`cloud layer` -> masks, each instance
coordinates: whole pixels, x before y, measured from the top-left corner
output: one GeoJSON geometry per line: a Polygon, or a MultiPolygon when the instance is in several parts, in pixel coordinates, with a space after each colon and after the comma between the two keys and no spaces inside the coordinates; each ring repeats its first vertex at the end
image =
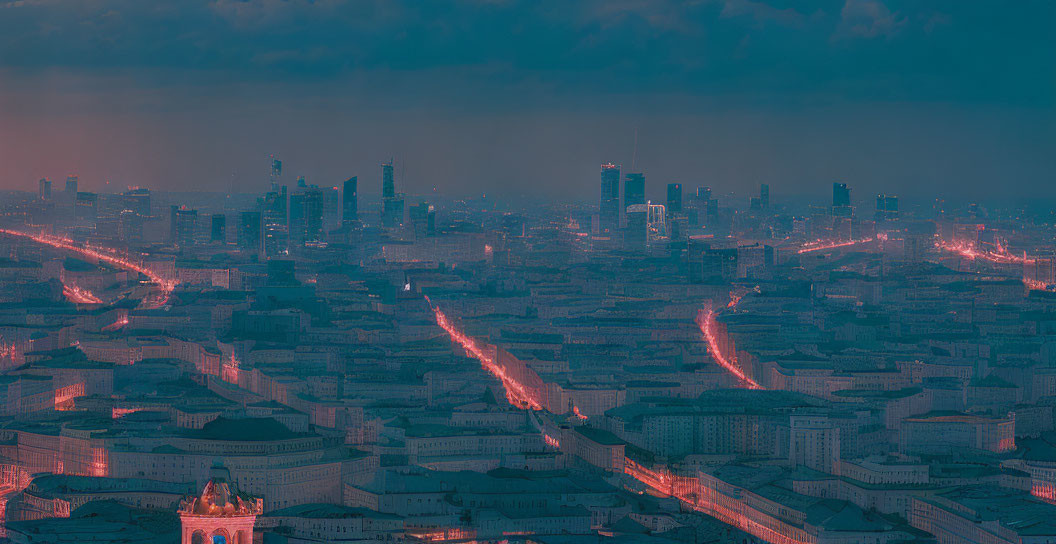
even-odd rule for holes
{"type": "MultiPolygon", "coordinates": [[[[572,187],[578,197],[594,193],[593,163],[628,154],[626,139],[638,126],[656,153],[642,156],[663,178],[707,178],[721,171],[730,189],[787,174],[791,193],[813,176],[863,176],[850,155],[871,151],[849,147],[822,169],[812,149],[843,149],[845,141],[858,139],[882,154],[915,141],[905,164],[874,164],[861,180],[866,186],[908,182],[907,173],[925,171],[940,184],[1007,170],[1021,177],[1023,193],[1039,190],[1054,175],[1053,160],[1037,150],[1053,144],[1053,112],[1056,99],[1056,3],[877,0],[702,0],[679,2],[660,0],[457,0],[449,2],[413,0],[155,0],[18,0],[0,4],[0,108],[7,122],[0,130],[0,183],[9,187],[64,170],[133,178],[146,185],[178,185],[170,155],[196,155],[201,180],[226,179],[270,151],[300,156],[324,177],[375,166],[375,159],[327,159],[317,151],[354,148],[415,158],[479,160],[471,169],[460,162],[444,173],[416,172],[422,190],[436,184],[470,191],[492,187],[505,163],[493,157],[530,156],[537,176],[556,179],[553,189],[572,187]],[[124,157],[117,129],[142,136],[134,141],[148,161],[124,157]],[[707,164],[670,153],[690,153],[704,145],[726,149],[707,164]],[[781,141],[759,135],[788,135],[798,153],[786,153],[781,141]],[[729,162],[729,153],[756,155],[740,167],[729,162]],[[974,167],[964,154],[984,154],[987,168],[974,167]],[[274,127],[275,133],[238,130],[256,124],[274,127]],[[551,132],[573,138],[557,150],[551,132]],[[26,133],[39,134],[44,141],[26,141],[26,133]],[[495,149],[496,141],[506,141],[513,149],[495,149]]],[[[513,184],[533,178],[510,174],[513,184]]]]}

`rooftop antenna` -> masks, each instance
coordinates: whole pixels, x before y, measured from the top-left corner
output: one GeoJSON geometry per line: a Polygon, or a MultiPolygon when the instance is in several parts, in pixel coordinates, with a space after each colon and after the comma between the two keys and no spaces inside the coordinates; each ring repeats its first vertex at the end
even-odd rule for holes
{"type": "Polygon", "coordinates": [[[637,126],[634,130],[634,142],[632,158],[632,163],[631,172],[637,172],[636,166],[637,156],[638,132],[637,126]]]}

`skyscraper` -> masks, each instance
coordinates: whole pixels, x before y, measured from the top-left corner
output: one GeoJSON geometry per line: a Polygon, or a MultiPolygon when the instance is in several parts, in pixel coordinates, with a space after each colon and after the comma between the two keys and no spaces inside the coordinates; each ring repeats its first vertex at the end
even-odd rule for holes
{"type": "Polygon", "coordinates": [[[601,164],[601,192],[599,218],[601,231],[611,231],[618,228],[620,219],[619,206],[620,196],[619,191],[620,167],[611,163],[601,164]]]}
{"type": "Polygon", "coordinates": [[[177,209],[175,212],[175,225],[176,243],[181,246],[189,246],[194,244],[196,236],[198,215],[197,210],[187,209],[177,209]]]}
{"type": "Polygon", "coordinates": [[[40,179],[38,183],[38,188],[39,198],[42,200],[47,200],[51,199],[51,181],[46,177],[40,179]]]}
{"type": "Polygon", "coordinates": [[[324,232],[331,230],[337,226],[341,220],[340,205],[340,191],[338,187],[334,186],[328,187],[319,187],[322,199],[322,217],[323,221],[322,226],[324,232]]]}
{"type": "Polygon", "coordinates": [[[403,223],[405,199],[401,196],[395,196],[383,199],[382,221],[383,227],[390,228],[400,227],[403,223]]]}
{"type": "Polygon", "coordinates": [[[308,188],[304,195],[304,243],[317,243],[323,241],[324,192],[321,188],[313,186],[308,188]]]}
{"type": "Polygon", "coordinates": [[[393,166],[393,160],[391,159],[387,162],[382,164],[382,198],[395,198],[395,190],[393,166]]]}
{"type": "Polygon", "coordinates": [[[280,160],[272,158],[271,171],[270,175],[271,191],[277,193],[279,192],[279,187],[282,170],[282,163],[280,160]]]}
{"type": "Polygon", "coordinates": [[[414,231],[416,237],[430,236],[435,234],[435,207],[423,200],[418,203],[408,207],[408,214],[410,223],[414,231]]]}
{"type": "Polygon", "coordinates": [[[142,228],[143,218],[132,210],[124,209],[118,215],[118,238],[124,242],[134,242],[142,239],[142,228]]]}
{"type": "Polygon", "coordinates": [[[273,191],[266,194],[263,205],[262,220],[262,233],[264,254],[268,258],[273,258],[288,253],[288,228],[287,205],[287,192],[286,187],[282,186],[279,191],[273,191]]]}
{"type": "Polygon", "coordinates": [[[846,183],[833,183],[832,216],[847,217],[853,215],[853,209],[850,204],[850,190],[846,183]]]}
{"type": "Polygon", "coordinates": [[[342,220],[343,225],[348,225],[358,220],[358,181],[356,175],[345,181],[343,185],[342,220]]]}
{"type": "Polygon", "coordinates": [[[764,183],[760,187],[760,203],[763,210],[768,209],[770,204],[770,192],[769,185],[764,183]]]}
{"type": "Polygon", "coordinates": [[[306,197],[306,193],[297,192],[289,195],[288,222],[288,232],[289,248],[291,251],[304,245],[307,230],[306,223],[306,207],[305,203],[306,197]]]}
{"type": "Polygon", "coordinates": [[[147,217],[151,215],[151,194],[148,188],[132,188],[122,194],[122,201],[125,208],[132,210],[142,217],[147,217]]]}
{"type": "Polygon", "coordinates": [[[627,225],[624,236],[624,244],[626,249],[643,249],[646,247],[648,224],[647,218],[649,205],[645,203],[630,204],[626,209],[627,225]]]}
{"type": "Polygon", "coordinates": [[[624,209],[631,206],[645,204],[645,181],[644,174],[640,173],[627,173],[624,182],[624,209]]]}
{"type": "Polygon", "coordinates": [[[80,220],[85,220],[93,223],[97,218],[97,208],[98,194],[89,192],[78,192],[76,197],[75,206],[75,217],[80,220]]]}
{"type": "Polygon", "coordinates": [[[66,178],[64,192],[68,200],[72,201],[75,200],[79,182],[78,176],[74,175],[71,175],[66,178]]]}
{"type": "Polygon", "coordinates": [[[238,234],[238,244],[240,248],[246,251],[259,251],[261,248],[261,213],[256,211],[245,211],[240,214],[240,222],[238,234]]]}
{"type": "Polygon", "coordinates": [[[846,183],[833,183],[833,190],[832,205],[833,207],[846,206],[850,206],[850,190],[846,183]]]}
{"type": "Polygon", "coordinates": [[[682,185],[679,183],[669,183],[667,186],[667,201],[666,210],[668,215],[681,213],[683,209],[682,204],[682,196],[683,198],[682,185]]]}
{"type": "Polygon", "coordinates": [[[211,216],[210,241],[214,243],[218,243],[222,244],[226,242],[226,216],[222,214],[215,214],[211,216]]]}
{"type": "Polygon", "coordinates": [[[876,220],[880,221],[894,218],[898,216],[898,196],[892,195],[878,194],[876,200],[876,220]]]}
{"type": "Polygon", "coordinates": [[[402,193],[398,195],[395,190],[395,184],[393,168],[393,160],[391,159],[387,162],[382,164],[382,226],[388,228],[393,228],[402,226],[403,222],[405,199],[402,193]]]}

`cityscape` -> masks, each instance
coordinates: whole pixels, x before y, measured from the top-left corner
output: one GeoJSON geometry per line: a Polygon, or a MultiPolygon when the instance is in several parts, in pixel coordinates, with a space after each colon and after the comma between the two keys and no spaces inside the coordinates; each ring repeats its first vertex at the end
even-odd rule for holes
{"type": "MultiPolygon", "coordinates": [[[[848,0],[809,9],[759,1],[653,6],[570,4],[567,27],[539,5],[411,6],[395,3],[210,2],[207,8],[158,3],[155,10],[108,1],[73,8],[78,24],[46,2],[10,2],[7,28],[25,41],[0,43],[28,60],[0,62],[10,89],[0,93],[0,281],[0,543],[288,544],[394,542],[445,544],[1056,544],[1056,153],[1053,119],[1056,77],[1033,89],[1013,62],[999,87],[958,94],[979,76],[974,67],[939,69],[945,54],[980,25],[976,6],[945,5],[943,13],[873,0],[848,0]],[[367,21],[385,25],[392,13],[427,21],[411,53],[379,52],[336,36],[367,21]],[[698,71],[761,103],[728,102],[732,118],[686,131],[674,126],[713,115],[713,103],[674,117],[658,104],[730,100],[725,90],[695,83],[698,71]],[[787,61],[818,78],[807,83],[756,56],[767,31],[819,62],[787,61]],[[872,132],[878,107],[897,129],[867,154],[839,153],[835,143],[852,124],[872,132]],[[711,33],[739,68],[724,72],[667,41],[711,33]],[[355,137],[337,142],[327,133],[361,110],[333,97],[348,90],[407,103],[371,102],[355,137]],[[734,120],[795,136],[779,145],[725,129],[734,120]],[[288,104],[321,133],[289,130],[272,99],[288,104]],[[978,109],[998,118],[1004,130],[966,137],[978,109]],[[78,78],[108,78],[127,75],[111,97],[78,78]],[[428,138],[391,136],[405,129],[403,116],[417,117],[428,138]],[[381,90],[353,85],[345,70],[377,75],[381,90]],[[255,90],[236,92],[212,79],[222,72],[255,90]],[[908,42],[928,69],[899,64],[908,42]],[[49,50],[35,40],[66,32],[70,42],[49,50]],[[610,68],[634,81],[604,92],[610,68]],[[613,103],[623,104],[612,126],[595,123],[613,103]],[[627,36],[638,52],[609,44],[610,32],[627,36]],[[898,165],[892,149],[926,146],[898,165]],[[196,33],[196,16],[227,32],[196,33]],[[161,21],[153,38],[128,28],[161,21]],[[493,72],[466,77],[469,59],[493,72]],[[781,158],[783,146],[821,152],[781,158]],[[840,82],[821,75],[839,58],[840,82]],[[730,141],[708,150],[704,133],[730,141]],[[181,137],[178,117],[198,128],[181,137]],[[245,121],[235,144],[227,130],[245,121]],[[525,40],[539,58],[516,49],[525,40]],[[284,29],[265,40],[259,29],[284,29]]],[[[1023,13],[993,16],[994,44],[1030,42],[1034,59],[1053,60],[1052,37],[1030,41],[1038,25],[1023,13]]],[[[1052,4],[1038,4],[1037,19],[1055,21],[1052,4]]]]}

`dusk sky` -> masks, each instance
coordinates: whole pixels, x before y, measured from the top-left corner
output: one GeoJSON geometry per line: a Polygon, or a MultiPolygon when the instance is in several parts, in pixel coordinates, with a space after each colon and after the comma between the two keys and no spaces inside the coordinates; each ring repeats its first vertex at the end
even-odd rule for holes
{"type": "Polygon", "coordinates": [[[651,197],[672,181],[746,194],[765,181],[776,194],[826,194],[834,180],[850,183],[858,200],[878,191],[925,195],[1056,196],[1056,2],[846,0],[813,2],[730,0],[683,2],[619,0],[587,1],[265,1],[17,0],[0,4],[0,188],[34,191],[37,178],[79,174],[86,191],[140,184],[156,190],[266,191],[269,153],[284,160],[289,184],[297,174],[324,186],[358,174],[364,193],[378,193],[381,161],[395,155],[400,189],[415,194],[436,187],[445,195],[524,193],[573,198],[597,198],[599,163],[617,162],[630,172],[635,130],[638,134],[638,168],[646,173],[651,197]]]}

